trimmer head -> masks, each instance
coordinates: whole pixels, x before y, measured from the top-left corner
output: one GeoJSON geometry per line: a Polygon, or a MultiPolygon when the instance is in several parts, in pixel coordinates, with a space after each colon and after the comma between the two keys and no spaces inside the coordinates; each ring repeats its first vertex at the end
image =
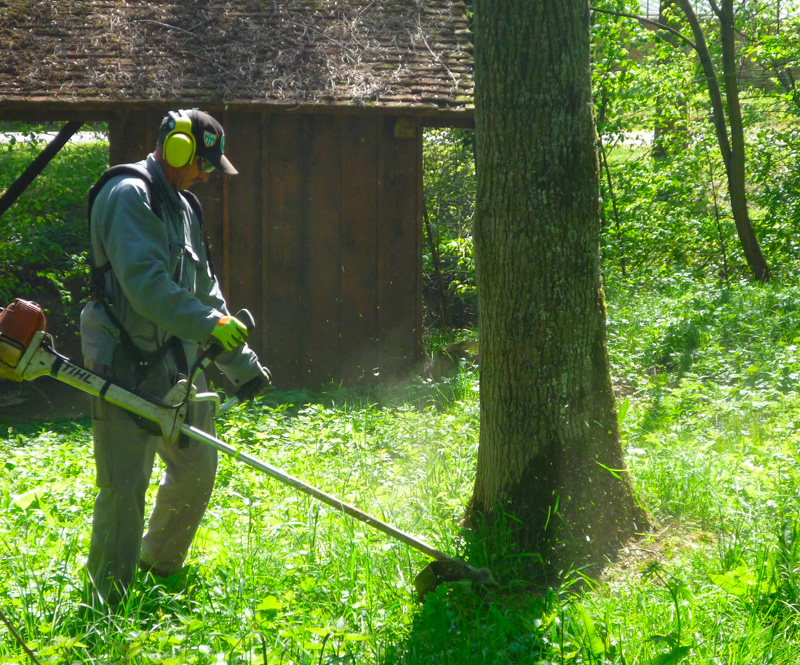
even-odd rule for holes
{"type": "Polygon", "coordinates": [[[416,576],[414,583],[418,599],[421,603],[427,594],[435,589],[440,583],[452,581],[467,581],[472,583],[473,587],[484,589],[498,586],[489,568],[476,568],[461,560],[445,557],[431,562],[416,576]]]}

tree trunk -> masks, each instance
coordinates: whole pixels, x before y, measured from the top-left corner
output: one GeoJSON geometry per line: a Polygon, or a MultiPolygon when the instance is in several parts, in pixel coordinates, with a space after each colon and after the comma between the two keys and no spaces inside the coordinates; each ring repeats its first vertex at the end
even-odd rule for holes
{"type": "Polygon", "coordinates": [[[733,0],[722,0],[721,9],[719,16],[723,51],[722,61],[731,138],[730,164],[727,171],[732,212],[747,262],[757,279],[767,281],[772,277],[762,253],[749,217],[746,193],[745,142],[738,87],[738,70],[736,62],[736,43],[733,0]]]}
{"type": "Polygon", "coordinates": [[[473,525],[511,523],[514,541],[522,552],[539,554],[545,572],[557,575],[570,567],[601,562],[634,533],[647,527],[646,516],[635,500],[622,455],[606,347],[604,296],[601,283],[599,241],[599,177],[591,99],[589,9],[587,0],[477,0],[476,5],[476,125],[478,186],[474,229],[481,340],[481,430],[477,472],[470,515],[473,525]]]}
{"type": "Polygon", "coordinates": [[[713,111],[713,120],[720,150],[725,164],[732,213],[748,266],[758,280],[767,281],[772,277],[762,253],[749,217],[746,194],[745,147],[741,110],[739,102],[736,60],[733,0],[722,0],[721,5],[712,4],[719,19],[723,50],[723,72],[727,102],[728,119],[726,123],[725,109],[718,79],[702,28],[689,0],[675,0],[690,24],[695,40],[695,47],[705,75],[713,111]],[[731,130],[730,140],[728,136],[728,122],[731,130]]]}

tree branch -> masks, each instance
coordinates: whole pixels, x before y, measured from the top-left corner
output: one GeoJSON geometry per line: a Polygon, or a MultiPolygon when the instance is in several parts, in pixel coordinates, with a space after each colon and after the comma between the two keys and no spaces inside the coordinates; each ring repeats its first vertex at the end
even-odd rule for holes
{"type": "Polygon", "coordinates": [[[675,35],[687,44],[694,50],[698,50],[695,44],[678,30],[670,26],[640,15],[633,14],[602,9],[592,6],[591,10],[596,12],[614,16],[635,19],[641,22],[669,32],[675,35]]]}

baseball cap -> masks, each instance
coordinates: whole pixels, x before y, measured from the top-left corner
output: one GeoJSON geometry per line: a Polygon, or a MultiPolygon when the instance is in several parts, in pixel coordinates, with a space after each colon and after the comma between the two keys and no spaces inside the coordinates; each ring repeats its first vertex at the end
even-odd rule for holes
{"type": "Polygon", "coordinates": [[[224,153],[225,143],[225,137],[222,125],[208,113],[196,109],[189,111],[182,111],[191,119],[192,127],[192,133],[196,142],[197,155],[210,162],[215,169],[230,175],[234,175],[238,173],[224,153]]]}

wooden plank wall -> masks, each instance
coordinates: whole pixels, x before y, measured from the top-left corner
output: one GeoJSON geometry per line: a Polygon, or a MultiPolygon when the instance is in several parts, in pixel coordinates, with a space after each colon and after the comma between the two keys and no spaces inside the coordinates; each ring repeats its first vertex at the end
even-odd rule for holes
{"type": "MultiPolygon", "coordinates": [[[[259,328],[249,341],[273,373],[273,381],[278,388],[317,387],[333,382],[348,385],[392,380],[414,369],[420,358],[422,315],[422,131],[419,121],[398,116],[227,112],[216,115],[226,128],[226,153],[240,173],[233,177],[213,176],[209,183],[195,189],[204,206],[213,259],[231,309],[249,308],[259,328]]],[[[111,124],[111,163],[138,159],[151,150],[162,113],[138,113],[111,124]]]]}

